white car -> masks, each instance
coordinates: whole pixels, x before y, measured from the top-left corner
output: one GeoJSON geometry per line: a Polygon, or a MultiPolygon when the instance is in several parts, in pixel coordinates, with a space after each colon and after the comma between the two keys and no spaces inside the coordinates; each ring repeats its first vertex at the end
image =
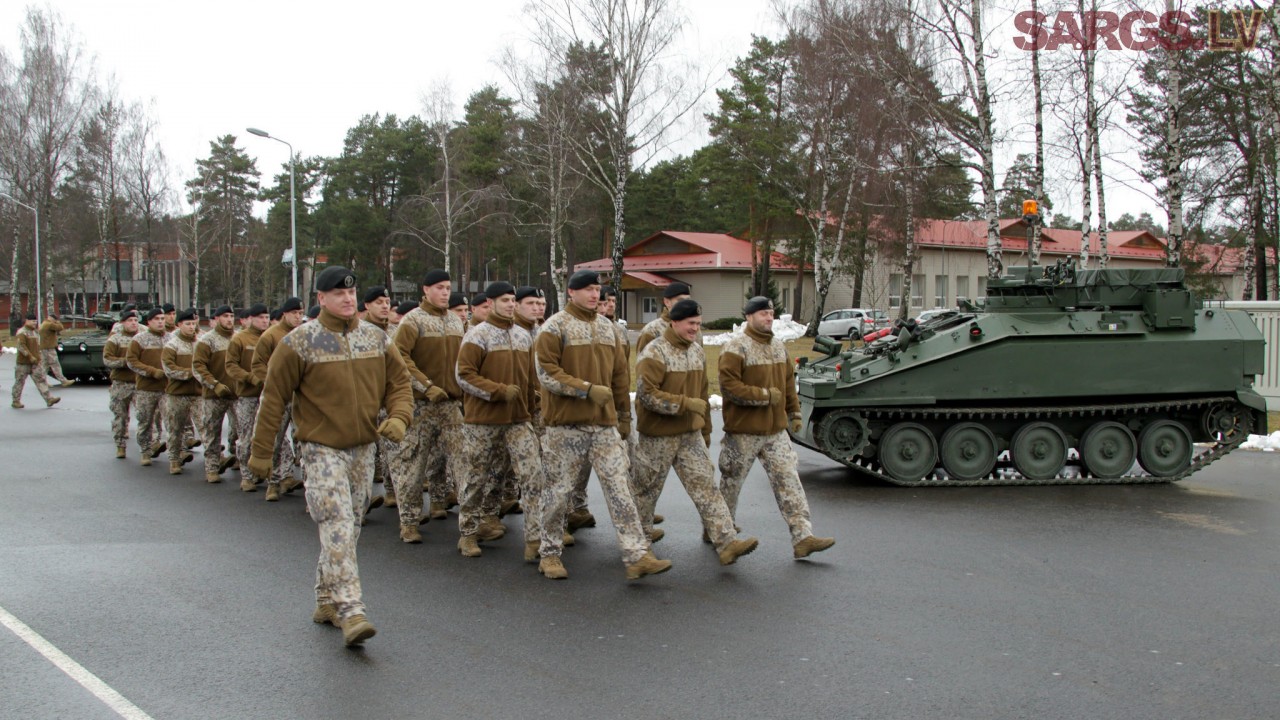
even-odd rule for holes
{"type": "Polygon", "coordinates": [[[873,331],[889,325],[889,319],[883,310],[852,308],[832,311],[823,316],[818,327],[818,334],[836,338],[860,337],[873,331]]]}

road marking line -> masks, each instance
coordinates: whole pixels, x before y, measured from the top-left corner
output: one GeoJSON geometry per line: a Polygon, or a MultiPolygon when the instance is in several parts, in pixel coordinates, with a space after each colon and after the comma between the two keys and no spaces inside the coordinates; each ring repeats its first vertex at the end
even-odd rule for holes
{"type": "Polygon", "coordinates": [[[127,720],[152,720],[151,717],[104,682],[46,640],[32,629],[0,606],[0,622],[17,636],[42,655],[56,667],[74,680],[95,696],[121,717],[127,720]]]}

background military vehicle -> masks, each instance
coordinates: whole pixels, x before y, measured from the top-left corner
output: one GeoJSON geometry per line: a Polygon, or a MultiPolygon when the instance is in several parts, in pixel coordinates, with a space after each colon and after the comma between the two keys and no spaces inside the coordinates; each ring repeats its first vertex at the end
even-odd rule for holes
{"type": "Polygon", "coordinates": [[[1017,269],[989,283],[986,301],[921,323],[899,323],[895,333],[848,351],[834,339],[819,336],[814,348],[827,356],[796,369],[804,426],[794,439],[841,462],[900,485],[952,485],[1161,482],[1179,481],[1240,445],[1252,430],[1266,428],[1265,400],[1251,386],[1264,367],[1264,338],[1245,311],[1204,308],[1186,288],[1182,269],[1077,270],[1071,263],[1017,269]],[[1209,444],[1198,455],[1195,443],[1209,444]]]}
{"type": "Polygon", "coordinates": [[[109,371],[103,361],[103,350],[109,335],[105,332],[98,330],[64,332],[57,347],[59,358],[59,362],[66,377],[77,380],[109,380],[109,371]]]}

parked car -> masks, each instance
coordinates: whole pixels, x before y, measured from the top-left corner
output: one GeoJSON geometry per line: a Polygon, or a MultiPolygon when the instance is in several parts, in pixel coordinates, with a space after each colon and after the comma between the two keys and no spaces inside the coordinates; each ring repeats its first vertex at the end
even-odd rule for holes
{"type": "Polygon", "coordinates": [[[823,316],[819,324],[818,334],[838,338],[860,337],[873,331],[889,326],[889,318],[883,310],[853,308],[831,311],[823,316]]]}
{"type": "Polygon", "coordinates": [[[920,312],[916,317],[917,324],[921,324],[938,317],[948,314],[957,314],[956,310],[948,308],[935,308],[920,312]]]}

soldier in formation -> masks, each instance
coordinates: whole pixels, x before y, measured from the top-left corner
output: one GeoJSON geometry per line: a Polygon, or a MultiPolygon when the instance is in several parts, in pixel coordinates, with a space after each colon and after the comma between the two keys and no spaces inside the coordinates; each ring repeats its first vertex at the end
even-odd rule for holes
{"type": "Polygon", "coordinates": [[[227,370],[227,353],[233,338],[235,319],[231,306],[223,305],[213,311],[213,328],[201,336],[196,345],[192,363],[192,370],[202,389],[200,420],[203,438],[206,482],[221,483],[221,474],[232,464],[233,458],[223,456],[223,427],[227,419],[234,418],[235,391],[232,387],[233,381],[227,370]]]}
{"type": "Polygon", "coordinates": [[[52,395],[48,385],[41,356],[39,336],[35,314],[27,314],[23,327],[14,334],[17,344],[17,361],[15,367],[15,378],[11,395],[11,408],[22,409],[21,396],[28,377],[32,379],[34,385],[48,408],[61,401],[59,397],[52,395]]]}
{"type": "Polygon", "coordinates": [[[110,370],[111,385],[109,390],[110,408],[112,415],[112,434],[116,449],[116,459],[125,459],[128,439],[129,414],[132,407],[136,387],[137,375],[126,366],[126,355],[133,338],[138,332],[138,320],[136,311],[129,310],[122,313],[120,320],[104,345],[103,355],[104,363],[110,370]]]}

